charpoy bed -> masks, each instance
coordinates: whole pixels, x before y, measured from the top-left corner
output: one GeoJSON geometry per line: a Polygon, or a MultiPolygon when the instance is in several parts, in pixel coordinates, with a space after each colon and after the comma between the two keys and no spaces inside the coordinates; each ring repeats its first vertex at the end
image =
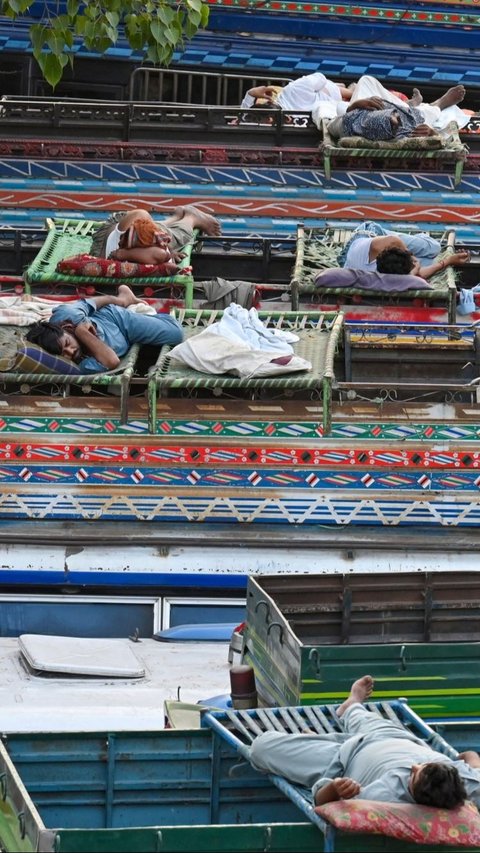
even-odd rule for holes
{"type": "Polygon", "coordinates": [[[87,395],[94,388],[105,393],[111,389],[115,389],[114,393],[118,393],[120,398],[120,420],[122,424],[127,422],[130,384],[133,376],[140,348],[138,344],[133,345],[114,370],[91,374],[82,374],[71,360],[49,354],[37,345],[30,343],[25,339],[26,327],[7,325],[0,325],[0,394],[33,394],[38,389],[47,389],[52,396],[69,396],[71,386],[79,388],[87,395]]]}
{"type": "Polygon", "coordinates": [[[454,166],[454,187],[460,183],[468,150],[460,140],[458,126],[452,121],[447,128],[444,136],[437,135],[428,137],[409,137],[395,141],[371,141],[358,136],[346,137],[334,141],[328,131],[330,120],[322,119],[322,132],[323,140],[319,147],[324,159],[324,172],[327,179],[331,179],[332,164],[354,160],[356,168],[367,168],[367,161],[380,160],[390,167],[398,164],[408,169],[412,167],[416,170],[431,162],[434,168],[440,168],[445,164],[454,166]]]}
{"type": "MultiPolygon", "coordinates": [[[[447,323],[454,324],[456,319],[456,301],[457,293],[454,270],[449,265],[429,280],[430,288],[408,289],[397,293],[392,290],[388,292],[353,287],[337,286],[319,287],[315,282],[317,274],[322,270],[340,268],[339,256],[354,233],[354,228],[306,228],[301,222],[297,227],[297,242],[295,263],[290,287],[292,310],[299,310],[300,294],[317,294],[319,298],[323,295],[341,297],[374,298],[382,303],[394,301],[400,297],[410,299],[421,299],[429,303],[438,302],[445,306],[447,314],[447,323]]],[[[454,253],[455,232],[452,230],[446,233],[446,247],[441,257],[454,253]]]]}
{"type": "MultiPolygon", "coordinates": [[[[334,375],[333,364],[343,325],[343,315],[339,313],[312,312],[304,313],[291,312],[277,313],[259,312],[259,317],[268,327],[292,331],[300,337],[294,348],[295,354],[311,362],[313,370],[271,377],[257,378],[242,378],[230,375],[214,375],[200,372],[187,367],[170,357],[171,346],[163,347],[152,372],[148,388],[150,432],[156,433],[157,396],[165,396],[173,390],[193,397],[200,391],[216,397],[226,393],[232,396],[247,394],[253,397],[268,393],[269,399],[280,396],[287,397],[299,392],[323,401],[323,423],[325,432],[329,432],[331,420],[331,398],[334,375]]],[[[191,311],[175,308],[173,314],[182,324],[185,338],[195,335],[220,319],[222,311],[191,311]]]]}
{"type": "MultiPolygon", "coordinates": [[[[416,850],[441,851],[476,850],[480,844],[480,816],[472,803],[451,811],[423,806],[379,802],[357,799],[332,802],[320,807],[314,807],[310,790],[274,774],[269,774],[269,778],[303,813],[322,832],[323,848],[319,837],[319,848],[329,853],[333,851],[373,851],[382,850],[407,852],[416,850]]],[[[202,716],[202,725],[211,729],[238,752],[242,759],[249,761],[250,747],[257,736],[268,730],[297,734],[342,732],[343,728],[334,705],[264,708],[246,710],[206,711],[202,716]]],[[[432,748],[453,759],[458,758],[458,753],[402,701],[364,703],[368,709],[384,718],[400,723],[407,730],[426,741],[432,748]]],[[[271,628],[279,631],[279,623],[271,622],[271,628]]]]}
{"type": "MultiPolygon", "coordinates": [[[[186,307],[191,307],[193,296],[193,278],[190,272],[171,276],[130,276],[123,278],[114,278],[110,276],[90,276],[61,273],[57,272],[57,264],[66,258],[89,253],[93,236],[100,223],[98,221],[63,219],[47,219],[48,232],[44,244],[35,258],[25,272],[25,282],[30,293],[32,286],[40,284],[55,290],[60,286],[72,286],[76,289],[92,286],[101,290],[123,282],[131,286],[141,286],[152,290],[152,295],[158,287],[181,288],[186,307]]],[[[182,249],[185,256],[179,263],[180,269],[189,268],[193,242],[182,249]]]]}

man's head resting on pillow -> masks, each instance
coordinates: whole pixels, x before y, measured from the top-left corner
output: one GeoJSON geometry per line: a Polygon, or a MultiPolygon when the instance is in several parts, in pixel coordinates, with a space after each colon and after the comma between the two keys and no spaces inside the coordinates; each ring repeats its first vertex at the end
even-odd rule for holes
{"type": "Polygon", "coordinates": [[[170,236],[165,232],[152,220],[145,217],[138,217],[121,236],[119,243],[119,248],[123,249],[140,248],[147,248],[158,245],[164,247],[170,240],[170,236]]]}
{"type": "Polygon", "coordinates": [[[381,273],[404,275],[411,274],[416,264],[416,259],[408,249],[401,248],[392,246],[381,251],[376,258],[377,271],[381,273]]]}
{"type": "Polygon", "coordinates": [[[53,323],[46,321],[40,321],[32,326],[26,334],[26,339],[31,342],[41,347],[49,353],[58,356],[62,356],[71,360],[75,363],[79,362],[85,357],[80,344],[74,333],[73,325],[68,323],[63,324],[53,323]]]}
{"type": "Polygon", "coordinates": [[[431,762],[412,766],[409,788],[415,802],[422,805],[448,809],[452,809],[464,803],[467,797],[465,787],[456,767],[452,764],[440,762],[431,762]]]}

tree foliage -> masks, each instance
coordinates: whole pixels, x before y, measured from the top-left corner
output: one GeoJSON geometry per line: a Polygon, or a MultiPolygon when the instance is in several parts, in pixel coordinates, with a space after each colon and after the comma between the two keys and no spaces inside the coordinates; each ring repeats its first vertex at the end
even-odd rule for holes
{"type": "Polygon", "coordinates": [[[41,18],[36,12],[38,0],[0,0],[1,14],[12,19],[37,19],[30,27],[30,36],[34,55],[46,80],[54,88],[61,79],[65,66],[69,63],[73,68],[75,43],[80,38],[88,50],[102,54],[116,43],[122,32],[133,50],[143,51],[146,59],[157,65],[168,65],[176,47],[182,45],[184,38],[191,39],[199,29],[207,26],[209,10],[208,6],[200,0],[105,0],[67,0],[63,3],[45,1],[41,18]]]}

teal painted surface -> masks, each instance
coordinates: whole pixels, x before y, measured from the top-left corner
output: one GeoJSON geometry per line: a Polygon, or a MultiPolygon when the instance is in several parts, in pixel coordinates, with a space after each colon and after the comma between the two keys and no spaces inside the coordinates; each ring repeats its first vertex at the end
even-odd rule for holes
{"type": "MultiPolygon", "coordinates": [[[[301,812],[262,776],[246,764],[239,766],[239,758],[207,729],[193,731],[163,730],[158,733],[39,735],[13,735],[6,739],[7,749],[43,821],[42,850],[60,853],[148,853],[153,850],[174,853],[255,853],[266,850],[279,853],[321,853],[325,848],[323,834],[312,824],[304,822],[301,812]],[[237,765],[237,771],[230,776],[231,765],[237,765]]],[[[6,853],[39,849],[33,832],[22,841],[17,816],[23,805],[18,800],[11,806],[14,791],[10,790],[6,806],[0,810],[0,838],[6,853]]],[[[382,837],[336,833],[334,851],[416,851],[423,849],[435,853],[436,847],[412,846],[382,837]]],[[[478,742],[479,723],[472,738],[473,727],[456,724],[454,734],[459,749],[478,742]]]]}
{"type": "Polygon", "coordinates": [[[98,829],[139,826],[180,825],[277,822],[302,820],[300,814],[264,777],[247,767],[241,776],[230,778],[229,770],[237,761],[230,749],[222,744],[214,759],[214,742],[209,732],[199,731],[162,730],[151,734],[121,733],[117,734],[9,735],[6,748],[47,828],[98,829]],[[212,816],[212,803],[215,798],[216,814],[212,816]]]}

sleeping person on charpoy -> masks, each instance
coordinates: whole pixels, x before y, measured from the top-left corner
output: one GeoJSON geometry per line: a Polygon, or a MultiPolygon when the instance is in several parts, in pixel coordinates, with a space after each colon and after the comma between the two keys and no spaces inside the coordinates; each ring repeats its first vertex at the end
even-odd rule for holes
{"type": "Polygon", "coordinates": [[[182,328],[176,319],[167,314],[157,314],[151,306],[136,297],[127,285],[121,284],[118,289],[118,296],[108,295],[94,297],[60,305],[55,308],[49,321],[42,321],[33,325],[26,334],[27,340],[38,345],[53,355],[60,355],[71,360],[85,374],[102,372],[115,369],[133,344],[148,344],[160,347],[165,344],[176,345],[183,340],[182,328]]]}
{"type": "Polygon", "coordinates": [[[194,240],[196,231],[209,236],[218,236],[221,232],[221,225],[216,218],[191,205],[187,205],[176,208],[171,216],[160,222],[155,222],[148,211],[140,209],[112,214],[106,222],[101,224],[93,236],[90,252],[95,257],[153,265],[167,264],[166,274],[174,275],[178,270],[178,263],[182,257],[182,249],[194,240]]]}

